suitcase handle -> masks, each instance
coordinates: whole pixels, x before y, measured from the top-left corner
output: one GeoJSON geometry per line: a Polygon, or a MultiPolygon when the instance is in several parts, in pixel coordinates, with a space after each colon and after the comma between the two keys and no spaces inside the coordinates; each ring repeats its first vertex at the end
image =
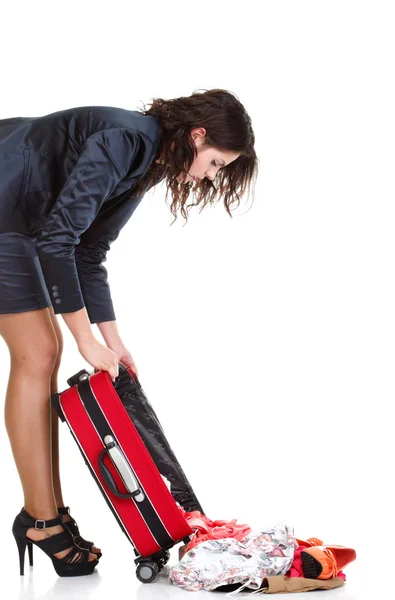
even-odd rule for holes
{"type": "Polygon", "coordinates": [[[118,497],[128,499],[133,498],[137,501],[141,501],[145,498],[143,494],[124,457],[118,446],[116,445],[111,436],[106,436],[105,440],[104,440],[107,445],[101,450],[99,457],[99,469],[102,476],[110,490],[118,497]],[[107,453],[116,467],[119,474],[125,486],[129,491],[129,493],[122,492],[118,489],[115,481],[111,473],[104,463],[104,457],[107,453]]]}

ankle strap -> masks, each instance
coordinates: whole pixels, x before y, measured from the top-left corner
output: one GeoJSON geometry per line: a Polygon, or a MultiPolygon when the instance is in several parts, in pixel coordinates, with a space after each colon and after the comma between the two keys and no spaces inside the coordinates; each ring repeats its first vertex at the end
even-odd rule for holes
{"type": "Polygon", "coordinates": [[[56,525],[62,525],[62,520],[58,517],[51,519],[47,520],[37,519],[29,514],[24,508],[20,514],[22,524],[29,527],[33,527],[39,530],[43,530],[49,527],[52,527],[56,525]]]}
{"type": "Polygon", "coordinates": [[[57,507],[58,513],[58,514],[63,515],[70,515],[70,509],[67,505],[66,507],[57,507]]]}

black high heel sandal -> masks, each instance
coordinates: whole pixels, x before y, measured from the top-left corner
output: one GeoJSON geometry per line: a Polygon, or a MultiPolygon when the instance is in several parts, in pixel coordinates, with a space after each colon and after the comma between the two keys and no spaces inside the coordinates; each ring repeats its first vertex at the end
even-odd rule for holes
{"type": "MultiPolygon", "coordinates": [[[[75,520],[71,516],[69,506],[65,507],[57,507],[58,513],[61,515],[66,515],[70,516],[70,521],[64,522],[62,524],[65,529],[68,530],[73,539],[75,545],[83,550],[87,550],[92,553],[94,553],[92,549],[94,543],[90,541],[85,540],[80,534],[78,526],[75,520]]],[[[102,552],[95,552],[98,558],[98,559],[102,556],[102,552]]]]}
{"type": "Polygon", "coordinates": [[[51,559],[56,572],[60,576],[78,576],[91,574],[98,563],[98,560],[89,561],[89,552],[79,548],[74,544],[72,537],[69,532],[65,530],[42,540],[32,540],[26,536],[28,529],[33,528],[41,530],[58,525],[64,525],[59,517],[48,520],[34,519],[24,508],[15,518],[12,528],[12,532],[14,536],[18,547],[20,567],[20,575],[24,575],[24,563],[26,546],[28,546],[29,558],[29,564],[33,567],[33,544],[37,546],[47,554],[51,559]],[[52,555],[67,549],[71,548],[68,554],[60,559],[52,555]]]}

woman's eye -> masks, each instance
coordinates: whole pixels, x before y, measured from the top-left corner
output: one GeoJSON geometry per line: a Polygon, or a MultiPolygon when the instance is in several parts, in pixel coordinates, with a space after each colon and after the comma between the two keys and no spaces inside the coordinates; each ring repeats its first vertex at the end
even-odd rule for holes
{"type": "Polygon", "coordinates": [[[213,159],[212,164],[214,164],[215,168],[217,165],[215,159],[214,161],[213,159]]]}

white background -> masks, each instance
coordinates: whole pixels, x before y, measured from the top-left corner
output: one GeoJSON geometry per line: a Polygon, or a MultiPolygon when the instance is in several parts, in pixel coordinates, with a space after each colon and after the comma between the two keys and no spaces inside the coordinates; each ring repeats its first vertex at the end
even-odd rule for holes
{"type": "MultiPolygon", "coordinates": [[[[293,526],[297,537],[318,537],[327,542],[355,547],[358,560],[345,569],[349,579],[342,590],[325,593],[332,598],[372,598],[368,589],[380,576],[384,591],[377,598],[393,597],[384,577],[393,571],[393,441],[395,338],[394,233],[394,3],[374,1],[159,2],[34,2],[2,5],[0,118],[41,115],[74,106],[107,105],[136,110],[156,97],[188,96],[197,89],[224,88],[237,94],[252,118],[260,167],[254,202],[245,200],[231,220],[221,205],[193,214],[185,228],[181,217],[172,227],[163,184],[148,193],[110,251],[107,264],[119,330],[136,361],[141,382],[208,516],[257,526],[284,521],[293,526]]],[[[93,481],[65,424],[61,426],[63,494],[84,535],[104,549],[100,565],[92,578],[58,579],[48,558],[37,549],[35,568],[24,578],[19,578],[17,549],[11,534],[12,520],[24,501],[3,422],[0,429],[2,476],[0,536],[2,582],[8,599],[28,599],[125,597],[142,599],[193,597],[166,582],[142,585],[134,577],[133,552],[93,481]]],[[[87,365],[63,320],[59,318],[66,342],[59,377],[59,391],[67,388],[66,379],[87,365]]],[[[1,339],[0,394],[5,397],[9,368],[9,351],[1,339]]],[[[171,564],[178,559],[174,549],[171,564]]]]}

